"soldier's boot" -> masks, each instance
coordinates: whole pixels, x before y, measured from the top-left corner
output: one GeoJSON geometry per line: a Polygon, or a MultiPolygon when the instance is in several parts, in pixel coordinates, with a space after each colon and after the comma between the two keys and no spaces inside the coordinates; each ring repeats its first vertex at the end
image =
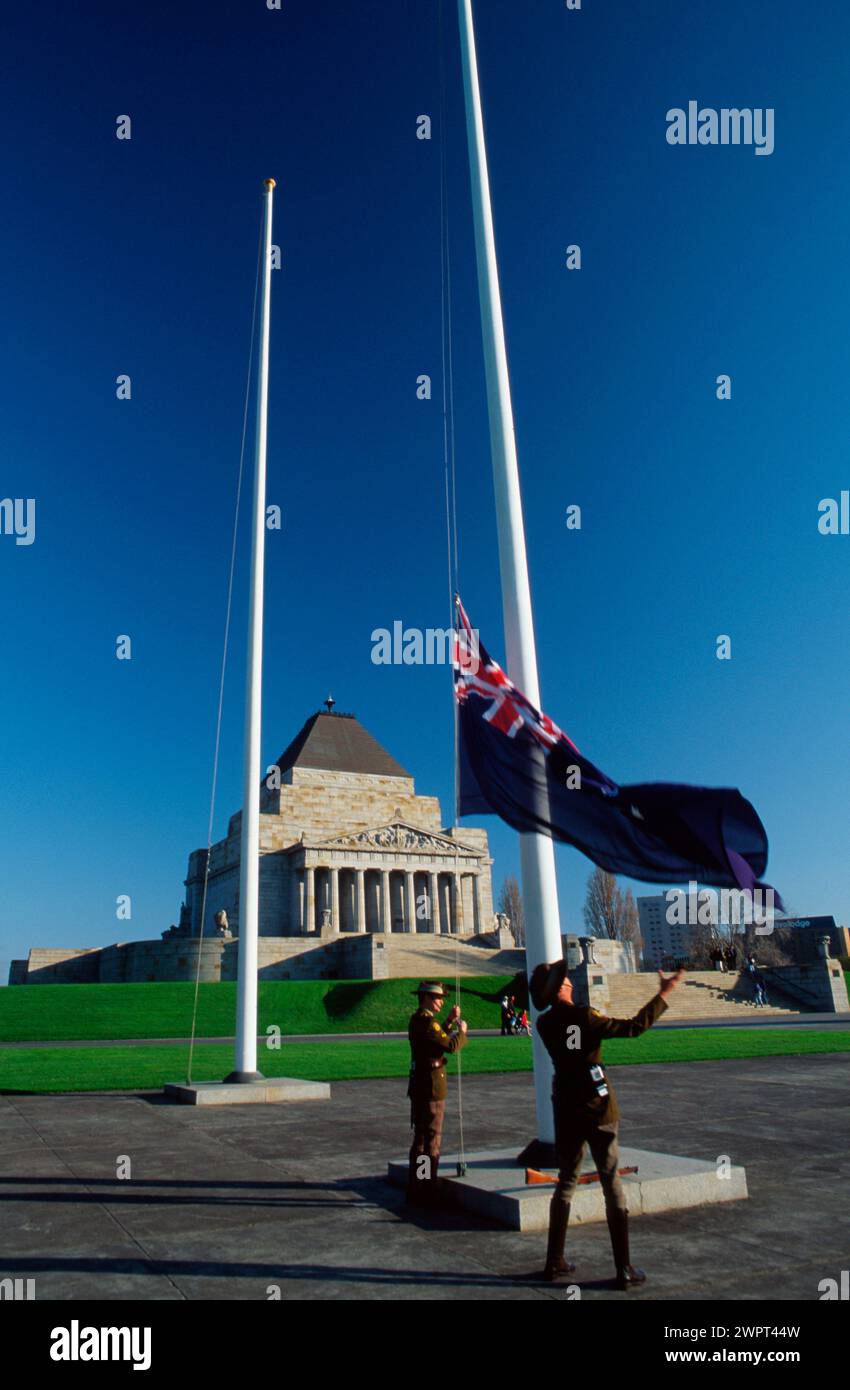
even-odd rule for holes
{"type": "Polygon", "coordinates": [[[562,1201],[556,1192],[551,1199],[549,1213],[549,1226],[546,1263],[543,1274],[544,1281],[554,1282],[573,1273],[576,1266],[565,1259],[564,1252],[571,1204],[562,1201]]]}
{"type": "Polygon", "coordinates": [[[633,1267],[630,1260],[628,1221],[628,1211],[622,1208],[612,1207],[606,1213],[616,1268],[616,1284],[619,1289],[626,1290],[645,1283],[646,1275],[643,1270],[633,1267]]]}

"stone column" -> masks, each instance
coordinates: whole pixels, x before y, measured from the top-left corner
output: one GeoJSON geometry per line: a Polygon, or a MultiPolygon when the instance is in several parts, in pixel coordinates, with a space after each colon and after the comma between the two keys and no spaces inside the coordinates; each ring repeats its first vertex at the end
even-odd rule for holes
{"type": "Polygon", "coordinates": [[[381,870],[382,890],[382,904],[381,923],[383,932],[389,934],[392,930],[392,916],[390,886],[390,874],[388,870],[381,870]]]}
{"type": "Polygon", "coordinates": [[[331,918],[333,930],[338,933],[341,931],[340,910],[339,887],[339,872],[338,868],[331,868],[331,906],[332,916],[331,918]]]}
{"type": "Polygon", "coordinates": [[[291,873],[291,911],[292,912],[289,935],[302,935],[303,927],[301,912],[301,884],[299,870],[293,866],[291,873]]]}
{"type": "Polygon", "coordinates": [[[430,892],[430,904],[432,924],[432,930],[434,934],[439,934],[441,930],[440,921],[440,910],[438,877],[437,873],[432,871],[429,876],[430,892]]]}
{"type": "Polygon", "coordinates": [[[305,896],[306,900],[304,929],[306,933],[315,931],[316,924],[315,901],[315,872],[313,867],[305,868],[306,887],[305,896]]]}
{"type": "Polygon", "coordinates": [[[416,932],[417,928],[414,873],[408,869],[405,876],[406,883],[405,929],[409,932],[416,932]]]}
{"type": "Polygon", "coordinates": [[[366,933],[365,878],[365,870],[361,868],[356,868],[356,929],[358,933],[366,933]]]}
{"type": "Polygon", "coordinates": [[[452,874],[452,931],[457,934],[463,933],[462,875],[457,872],[452,874]]]}
{"type": "Polygon", "coordinates": [[[462,918],[465,924],[464,930],[469,933],[473,933],[475,929],[475,923],[473,907],[472,875],[465,873],[461,873],[462,918]]]}
{"type": "Polygon", "coordinates": [[[479,877],[477,873],[472,876],[472,908],[473,924],[472,928],[475,933],[480,933],[482,929],[480,910],[479,883],[479,877]]]}
{"type": "Polygon", "coordinates": [[[382,884],[380,871],[377,871],[373,882],[374,896],[374,930],[379,933],[382,929],[382,884]]]}

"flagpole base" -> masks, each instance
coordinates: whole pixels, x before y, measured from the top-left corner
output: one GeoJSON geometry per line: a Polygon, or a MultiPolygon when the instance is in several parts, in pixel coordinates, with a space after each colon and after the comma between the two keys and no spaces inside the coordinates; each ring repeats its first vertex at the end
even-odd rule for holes
{"type": "MultiPolygon", "coordinates": [[[[465,1152],[466,1174],[462,1179],[453,1176],[458,1153],[444,1152],[439,1183],[447,1201],[495,1224],[517,1231],[544,1232],[549,1228],[551,1199],[556,1189],[554,1182],[525,1181],[524,1170],[516,1167],[515,1148],[503,1148],[465,1152]]],[[[621,1177],[627,1205],[633,1218],[697,1207],[705,1212],[707,1204],[744,1200],[748,1197],[745,1169],[739,1165],[731,1169],[729,1181],[718,1182],[715,1162],[626,1147],[620,1150],[620,1167],[632,1170],[621,1177]]],[[[570,1224],[606,1223],[605,1193],[599,1180],[579,1181],[571,1200],[570,1224]]],[[[389,1162],[388,1178],[403,1191],[409,1182],[409,1156],[405,1152],[389,1162]]],[[[594,1179],[597,1173],[592,1155],[584,1154],[579,1177],[594,1179]]],[[[551,1165],[543,1165],[543,1175],[551,1175],[551,1165]]]]}
{"type": "Polygon", "coordinates": [[[248,1074],[236,1071],[224,1082],[167,1083],[163,1091],[167,1100],[195,1106],[223,1106],[259,1104],[273,1104],[330,1099],[330,1086],[323,1082],[310,1082],[294,1078],[274,1077],[252,1080],[248,1074]],[[234,1077],[243,1079],[234,1081],[234,1077]]]}
{"type": "Polygon", "coordinates": [[[516,1161],[518,1165],[528,1167],[557,1169],[559,1165],[555,1145],[551,1142],[534,1139],[527,1144],[517,1157],[516,1161]]]}
{"type": "Polygon", "coordinates": [[[250,1071],[234,1070],[223,1079],[223,1084],[246,1084],[264,1080],[263,1074],[257,1071],[250,1071]]]}

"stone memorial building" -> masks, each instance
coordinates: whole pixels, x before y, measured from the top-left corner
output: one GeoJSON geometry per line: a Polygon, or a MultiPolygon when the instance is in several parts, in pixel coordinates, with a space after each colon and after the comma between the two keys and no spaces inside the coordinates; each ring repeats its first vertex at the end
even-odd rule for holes
{"type": "MultiPolygon", "coordinates": [[[[524,954],[516,950],[505,920],[494,917],[490,859],[486,831],[466,826],[444,828],[437,798],[416,793],[413,778],[352,715],[335,713],[329,700],[326,709],[311,716],[266,776],[261,787],[258,968],[261,979],[367,979],[414,975],[512,973],[523,967],[524,954]]],[[[121,942],[95,948],[33,948],[27,960],[12,962],[10,984],[187,980],[235,980],[238,956],[241,810],[231,817],[226,837],[211,847],[191,852],[179,922],[162,933],[162,939],[121,942]]]]}
{"type": "MultiPolygon", "coordinates": [[[[413,779],[353,716],[325,711],[312,715],[266,776],[261,793],[259,935],[298,938],[323,933],[419,933],[473,935],[493,929],[491,868],[486,831],[467,827],[443,829],[438,799],[416,793],[413,779]]],[[[180,932],[190,936],[216,935],[215,916],[224,909],[231,930],[238,934],[241,810],[230,819],[227,837],[211,847],[204,923],[200,921],[208,853],[203,848],[190,855],[180,932]]]]}

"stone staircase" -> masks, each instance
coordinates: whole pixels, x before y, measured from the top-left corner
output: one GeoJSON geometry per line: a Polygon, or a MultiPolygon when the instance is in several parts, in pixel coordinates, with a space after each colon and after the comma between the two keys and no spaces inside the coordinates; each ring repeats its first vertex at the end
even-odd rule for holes
{"type": "MultiPolygon", "coordinates": [[[[775,986],[767,982],[768,1007],[757,1008],[752,1001],[753,989],[743,972],[688,971],[670,999],[663,1021],[679,1021],[687,1019],[765,1018],[771,1016],[794,1016],[804,1012],[804,1008],[779,992],[775,986]]],[[[632,1017],[658,990],[658,976],[651,971],[632,974],[608,974],[606,980],[610,993],[610,1004],[606,1011],[617,1017],[632,1017]]]]}

